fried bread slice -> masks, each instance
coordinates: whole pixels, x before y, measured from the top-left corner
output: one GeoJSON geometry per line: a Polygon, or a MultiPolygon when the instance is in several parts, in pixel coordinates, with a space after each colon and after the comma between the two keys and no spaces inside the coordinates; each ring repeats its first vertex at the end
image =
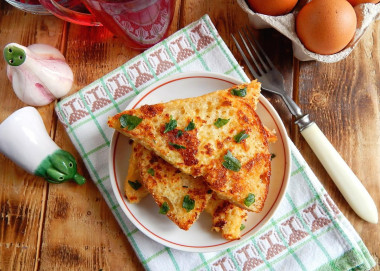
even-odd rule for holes
{"type": "Polygon", "coordinates": [[[258,212],[262,210],[268,191],[271,169],[270,155],[268,144],[268,134],[255,110],[260,92],[260,83],[254,81],[197,97],[170,101],[170,102],[152,105],[144,105],[137,109],[127,110],[109,118],[108,125],[138,142],[183,172],[194,177],[203,176],[207,184],[220,197],[250,211],[258,212]]]}
{"type": "MultiPolygon", "coordinates": [[[[205,210],[207,212],[212,216],[212,231],[220,232],[223,237],[228,240],[235,240],[240,239],[240,235],[242,222],[247,216],[247,211],[227,201],[219,199],[217,195],[214,192],[208,201],[205,210]]],[[[135,183],[142,183],[140,175],[139,166],[141,158],[137,152],[140,147],[139,144],[134,142],[132,145],[132,152],[128,169],[128,176],[133,176],[125,179],[125,186],[130,188],[129,189],[125,189],[127,197],[131,203],[138,203],[143,198],[150,192],[143,186],[139,187],[137,190],[132,187],[129,180],[135,180],[135,183]]],[[[160,166],[155,168],[156,170],[150,172],[163,176],[168,174],[161,170],[164,170],[168,168],[165,166],[160,166]]],[[[179,178],[180,182],[178,186],[183,188],[186,185],[188,178],[179,178]]],[[[168,171],[175,171],[175,175],[183,174],[170,165],[171,169],[168,171]]],[[[166,163],[164,160],[160,159],[156,163],[166,163]]],[[[174,190],[173,194],[177,192],[174,190]]]]}
{"type": "MultiPolygon", "coordinates": [[[[138,203],[145,197],[150,193],[141,183],[140,172],[138,166],[138,161],[139,157],[137,157],[135,147],[139,143],[133,142],[132,145],[132,152],[131,156],[129,160],[129,164],[124,186],[125,195],[130,203],[138,203]]],[[[270,131],[267,127],[264,126],[267,132],[268,136],[268,141],[272,143],[278,141],[274,131],[270,131]]],[[[210,206],[215,206],[215,203],[212,203],[214,198],[218,196],[213,195],[209,203],[206,207],[206,211],[209,210],[208,212],[213,215],[212,209],[208,208],[210,204],[210,206]]],[[[215,200],[220,201],[217,197],[215,200]]],[[[214,222],[216,219],[214,216],[214,222]]],[[[236,208],[240,207],[235,206],[236,208]]]]}
{"type": "Polygon", "coordinates": [[[138,165],[139,156],[138,158],[137,153],[137,147],[138,143],[134,142],[132,144],[132,153],[129,160],[129,163],[127,175],[125,179],[124,185],[124,189],[125,195],[130,203],[138,203],[142,200],[141,199],[148,195],[149,193],[141,183],[140,173],[138,165]]]}
{"type": "Polygon", "coordinates": [[[153,152],[148,150],[138,143],[135,148],[139,166],[141,181],[144,186],[152,195],[157,204],[160,206],[160,213],[166,214],[178,227],[184,230],[188,230],[191,226],[198,218],[200,214],[205,208],[207,203],[211,197],[211,191],[201,177],[195,178],[181,172],[159,157],[153,152]]]}
{"type": "Polygon", "coordinates": [[[268,128],[264,125],[265,130],[267,134],[267,138],[269,143],[273,143],[277,141],[277,137],[276,132],[275,130],[269,130],[269,128],[268,128]]]}
{"type": "Polygon", "coordinates": [[[241,226],[246,218],[247,216],[247,210],[239,207],[233,204],[228,201],[220,199],[214,192],[206,207],[205,211],[212,215],[212,230],[216,231],[221,233],[223,237],[228,240],[235,240],[240,239],[241,235],[241,226]]]}

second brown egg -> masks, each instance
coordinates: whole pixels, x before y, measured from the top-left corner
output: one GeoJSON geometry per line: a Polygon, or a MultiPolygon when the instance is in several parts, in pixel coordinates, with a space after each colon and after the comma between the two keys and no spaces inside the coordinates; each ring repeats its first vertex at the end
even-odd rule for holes
{"type": "Polygon", "coordinates": [[[345,0],[312,0],[301,9],[296,18],[296,32],[303,45],[309,50],[316,53],[324,55],[328,55],[336,53],[345,48],[352,39],[356,30],[357,20],[355,11],[349,2],[345,0]]]}

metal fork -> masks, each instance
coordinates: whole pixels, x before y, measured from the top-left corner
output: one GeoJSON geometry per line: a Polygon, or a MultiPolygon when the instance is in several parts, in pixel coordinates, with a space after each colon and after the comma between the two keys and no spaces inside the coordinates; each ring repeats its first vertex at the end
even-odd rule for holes
{"type": "Polygon", "coordinates": [[[295,122],[299,127],[301,133],[344,197],[351,207],[360,217],[369,222],[374,223],[378,223],[378,214],[376,206],[373,200],[363,185],[332,145],[316,124],[309,119],[309,115],[303,113],[299,107],[288,95],[285,91],[284,84],[284,79],[281,73],[278,71],[248,28],[238,32],[241,42],[246,50],[247,54],[243,50],[235,36],[231,35],[239,51],[253,76],[262,84],[261,88],[266,91],[279,95],[283,100],[291,113],[295,118],[295,122]]]}

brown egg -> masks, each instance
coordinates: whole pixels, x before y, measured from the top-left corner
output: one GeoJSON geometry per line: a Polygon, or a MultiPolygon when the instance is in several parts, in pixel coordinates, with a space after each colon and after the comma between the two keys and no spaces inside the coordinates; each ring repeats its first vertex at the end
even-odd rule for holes
{"type": "Polygon", "coordinates": [[[294,8],[298,1],[299,0],[247,0],[248,3],[251,9],[256,12],[268,15],[275,16],[282,15],[288,13],[294,8]]]}
{"type": "Polygon", "coordinates": [[[375,4],[380,2],[380,0],[346,0],[351,3],[352,6],[355,6],[359,4],[366,3],[375,3],[375,4]]]}
{"type": "Polygon", "coordinates": [[[354,10],[350,3],[345,0],[312,0],[301,9],[296,18],[296,32],[301,41],[307,49],[313,52],[324,55],[328,55],[336,53],[342,50],[350,42],[354,35],[356,29],[357,21],[356,15],[354,10]]]}

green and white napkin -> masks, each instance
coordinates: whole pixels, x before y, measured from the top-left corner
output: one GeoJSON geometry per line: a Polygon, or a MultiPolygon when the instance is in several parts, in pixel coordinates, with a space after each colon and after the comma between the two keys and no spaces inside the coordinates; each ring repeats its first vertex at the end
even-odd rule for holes
{"type": "Polygon", "coordinates": [[[145,268],[149,270],[268,270],[368,270],[376,265],[362,241],[349,222],[338,209],[293,144],[291,142],[292,162],[292,170],[290,182],[283,201],[273,217],[255,236],[229,249],[213,253],[194,253],[184,252],[165,247],[142,234],[128,219],[119,206],[112,190],[108,169],[108,154],[113,130],[107,127],[107,117],[122,111],[135,96],[147,87],[161,79],[173,74],[190,71],[210,71],[226,74],[248,82],[247,77],[216,30],[209,17],[205,16],[175,33],[163,41],[67,98],[59,102],[56,107],[57,115],[82,158],[93,180],[98,187],[145,268]]]}

